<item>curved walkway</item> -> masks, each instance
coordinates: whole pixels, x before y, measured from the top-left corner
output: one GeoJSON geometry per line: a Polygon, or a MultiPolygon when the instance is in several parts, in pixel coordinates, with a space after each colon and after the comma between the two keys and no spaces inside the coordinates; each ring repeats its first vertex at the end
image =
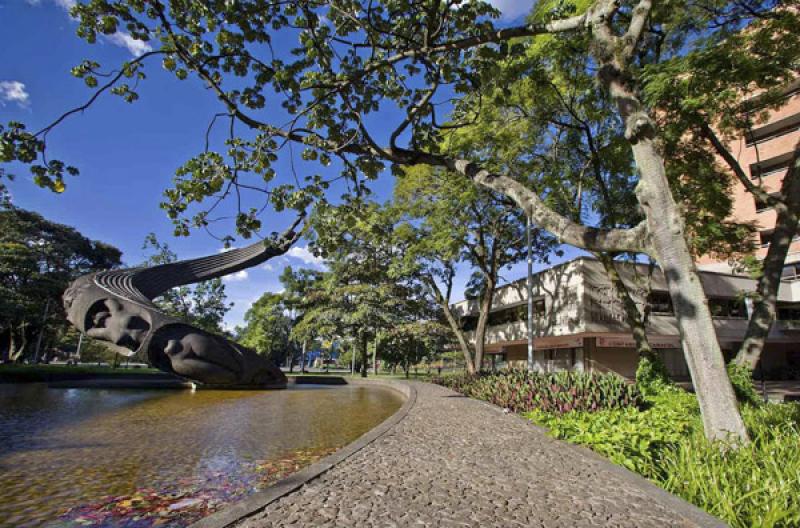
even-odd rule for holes
{"type": "Polygon", "coordinates": [[[459,395],[447,389],[425,383],[413,383],[418,393],[405,418],[376,440],[296,491],[269,504],[266,508],[236,525],[241,528],[297,526],[329,527],[472,526],[581,527],[586,526],[653,527],[725,526],[722,522],[662,490],[638,476],[610,463],[588,450],[557,441],[523,419],[492,406],[459,395]]]}

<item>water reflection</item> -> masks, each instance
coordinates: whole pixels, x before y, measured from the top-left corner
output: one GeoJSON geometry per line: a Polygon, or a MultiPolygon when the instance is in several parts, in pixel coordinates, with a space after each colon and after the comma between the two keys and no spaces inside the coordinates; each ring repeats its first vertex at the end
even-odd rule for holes
{"type": "Polygon", "coordinates": [[[316,453],[347,444],[393,413],[401,403],[397,395],[387,389],[344,387],[334,388],[314,387],[268,392],[238,391],[204,391],[192,392],[68,389],[49,389],[41,384],[0,385],[0,526],[39,526],[58,517],[66,510],[110,496],[127,496],[145,488],[155,490],[174,489],[177,482],[203,482],[215,487],[215,478],[238,479],[251,488],[258,479],[253,472],[266,470],[281,474],[269,461],[284,460],[281,471],[312,455],[286,461],[287,453],[316,453]]]}

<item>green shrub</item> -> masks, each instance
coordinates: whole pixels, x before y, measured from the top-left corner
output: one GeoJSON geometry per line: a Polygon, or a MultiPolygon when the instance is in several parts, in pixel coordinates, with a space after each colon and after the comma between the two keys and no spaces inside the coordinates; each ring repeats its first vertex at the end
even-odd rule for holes
{"type": "Polygon", "coordinates": [[[732,363],[727,364],[728,375],[738,401],[755,406],[760,405],[763,401],[755,387],[752,376],[752,370],[745,366],[732,363]]]}
{"type": "Polygon", "coordinates": [[[606,409],[637,407],[644,402],[635,385],[628,383],[617,375],[579,372],[563,372],[544,374],[527,372],[526,370],[513,369],[494,374],[483,373],[477,376],[460,375],[434,379],[433,381],[457,391],[467,396],[486,401],[518,413],[528,412],[535,409],[548,413],[561,414],[575,411],[594,412],[606,409]]]}
{"type": "Polygon", "coordinates": [[[736,527],[800,527],[800,404],[769,404],[758,407],[744,406],[742,412],[752,442],[735,450],[722,444],[711,444],[704,438],[696,397],[675,387],[668,387],[648,398],[649,407],[643,410],[632,408],[608,410],[595,413],[575,412],[560,415],[535,411],[525,414],[528,418],[549,428],[550,434],[558,438],[589,447],[614,462],[639,473],[668,490],[736,527]]]}
{"type": "Polygon", "coordinates": [[[660,484],[665,488],[724,520],[734,527],[800,527],[800,458],[797,451],[800,446],[800,407],[796,404],[767,404],[758,409],[748,408],[743,413],[752,442],[735,450],[707,442],[699,428],[676,447],[664,453],[663,466],[666,477],[660,484]]]}
{"type": "Polygon", "coordinates": [[[525,415],[530,419],[548,428],[552,436],[589,447],[614,462],[651,479],[657,479],[664,476],[661,457],[665,449],[677,446],[695,427],[701,427],[696,398],[678,389],[671,389],[651,400],[652,404],[646,411],[633,408],[608,410],[595,413],[572,412],[561,416],[534,411],[525,415]]]}
{"type": "Polygon", "coordinates": [[[645,396],[648,396],[657,394],[672,384],[670,380],[668,372],[661,358],[654,354],[648,357],[642,357],[640,356],[635,376],[636,382],[639,389],[645,396]]]}

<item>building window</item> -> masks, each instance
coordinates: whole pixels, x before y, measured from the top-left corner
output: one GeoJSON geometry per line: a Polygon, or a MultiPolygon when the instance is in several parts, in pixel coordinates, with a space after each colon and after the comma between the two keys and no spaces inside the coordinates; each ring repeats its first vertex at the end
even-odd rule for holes
{"type": "Polygon", "coordinates": [[[796,321],[800,320],[800,304],[778,303],[777,308],[778,310],[777,319],[783,321],[796,321]]]}
{"type": "Polygon", "coordinates": [[[748,317],[747,316],[746,306],[743,299],[717,298],[709,298],[708,301],[710,310],[713,317],[744,318],[748,317]]]}
{"type": "MultiPolygon", "coordinates": [[[[490,312],[488,323],[489,326],[493,326],[523,321],[527,321],[527,304],[523,304],[490,312]]],[[[534,317],[540,317],[544,316],[545,310],[545,303],[544,299],[534,299],[533,306],[534,317]]]]}
{"type": "Polygon", "coordinates": [[[746,140],[747,146],[766,141],[784,134],[790,133],[800,128],[800,112],[791,116],[785,118],[765,125],[754,130],[746,135],[746,140]]]}
{"type": "Polygon", "coordinates": [[[491,326],[501,325],[523,320],[527,317],[527,307],[523,305],[522,305],[495,311],[489,314],[488,325],[491,326]]]}
{"type": "Polygon", "coordinates": [[[651,314],[660,315],[673,315],[674,311],[671,298],[667,292],[651,292],[647,298],[647,305],[651,314]]]}
{"type": "Polygon", "coordinates": [[[750,170],[751,178],[754,179],[763,178],[785,171],[789,166],[793,157],[793,151],[792,151],[750,165],[750,170]]]}
{"type": "Polygon", "coordinates": [[[783,267],[782,276],[781,275],[782,280],[790,281],[794,281],[800,279],[800,262],[787,265],[783,267]]]}

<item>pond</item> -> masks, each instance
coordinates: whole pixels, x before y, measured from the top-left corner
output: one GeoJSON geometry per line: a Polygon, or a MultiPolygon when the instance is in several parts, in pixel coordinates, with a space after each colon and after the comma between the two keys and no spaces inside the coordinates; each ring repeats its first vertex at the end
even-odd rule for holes
{"type": "Polygon", "coordinates": [[[377,387],[294,387],[281,391],[155,391],[79,389],[52,389],[43,384],[0,384],[0,527],[55,526],[112,526],[116,527],[185,526],[272,483],[356,439],[395,412],[403,402],[400,396],[389,389],[377,387]]]}

